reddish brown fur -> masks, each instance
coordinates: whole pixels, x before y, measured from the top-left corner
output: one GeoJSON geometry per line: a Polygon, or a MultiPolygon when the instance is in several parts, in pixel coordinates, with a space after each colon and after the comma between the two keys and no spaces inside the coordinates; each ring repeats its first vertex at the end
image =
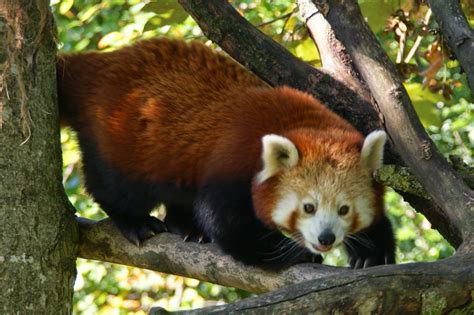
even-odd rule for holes
{"type": "Polygon", "coordinates": [[[157,39],[140,42],[132,46],[109,53],[92,52],[62,56],[58,61],[59,88],[63,119],[87,137],[93,137],[98,143],[99,150],[105,159],[131,177],[154,180],[165,180],[173,178],[183,182],[194,182],[202,175],[203,163],[209,156],[210,148],[216,144],[217,135],[225,131],[233,115],[224,104],[235,97],[247,88],[266,86],[263,82],[228,58],[214,52],[200,43],[187,44],[181,41],[157,39]],[[202,167],[195,168],[195,163],[202,167]]]}
{"type": "Polygon", "coordinates": [[[272,214],[270,209],[273,209],[277,201],[278,196],[276,194],[279,177],[272,177],[267,180],[259,185],[253,184],[252,188],[253,194],[253,202],[256,214],[259,218],[269,226],[273,228],[278,228],[274,223],[272,219],[272,214]]]}
{"type": "MultiPolygon", "coordinates": [[[[234,179],[239,176],[246,178],[253,176],[261,166],[260,159],[261,137],[267,133],[285,134],[289,129],[300,128],[301,132],[292,131],[288,136],[304,154],[318,154],[312,145],[315,136],[334,137],[352,144],[356,137],[360,143],[361,135],[345,121],[331,112],[310,96],[289,88],[272,89],[228,58],[221,56],[199,43],[186,44],[180,41],[159,39],[140,42],[132,46],[109,53],[92,52],[79,55],[65,55],[59,60],[58,71],[60,85],[68,86],[68,90],[60,87],[64,118],[74,123],[74,127],[87,137],[94,137],[102,156],[110,163],[132,178],[193,184],[200,183],[210,176],[234,179]]],[[[333,154],[337,156],[337,147],[333,154]]]]}

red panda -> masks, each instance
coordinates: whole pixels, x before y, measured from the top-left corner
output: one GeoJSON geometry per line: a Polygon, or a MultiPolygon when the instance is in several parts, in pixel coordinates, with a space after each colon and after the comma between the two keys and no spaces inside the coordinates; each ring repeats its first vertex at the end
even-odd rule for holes
{"type": "Polygon", "coordinates": [[[128,240],[137,244],[167,229],[193,239],[203,237],[217,244],[226,253],[247,264],[280,269],[299,262],[321,260],[319,255],[344,243],[348,252],[351,266],[357,268],[394,262],[394,241],[392,228],[383,210],[383,188],[372,179],[372,172],[381,166],[386,135],[383,131],[374,131],[365,138],[346,121],[328,109],[310,95],[288,87],[272,88],[230,59],[197,42],[187,43],[178,40],[154,39],[139,42],[129,47],[106,53],[92,52],[60,55],[57,64],[58,97],[62,123],[71,126],[77,133],[82,153],[86,188],[128,240]],[[165,204],[167,213],[164,223],[149,214],[160,203],[165,204]]]}

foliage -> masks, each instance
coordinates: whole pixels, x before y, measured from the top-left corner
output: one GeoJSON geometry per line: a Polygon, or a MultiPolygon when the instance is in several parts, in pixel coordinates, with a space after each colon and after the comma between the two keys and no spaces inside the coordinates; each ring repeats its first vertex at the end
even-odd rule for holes
{"type": "MultiPolygon", "coordinates": [[[[391,58],[396,63],[422,122],[442,152],[447,155],[457,154],[470,164],[473,160],[474,132],[473,101],[462,70],[444,45],[432,18],[426,20],[427,8],[416,1],[380,0],[360,0],[361,7],[370,25],[391,58]],[[418,36],[422,40],[416,47],[418,36]],[[412,49],[415,54],[408,58],[412,49]]],[[[51,0],[58,27],[58,37],[61,50],[66,52],[93,49],[109,50],[143,38],[162,36],[207,41],[197,25],[183,10],[175,0],[105,0],[99,1],[77,0],[51,0]]],[[[211,304],[231,302],[250,295],[243,291],[188,279],[124,266],[79,260],[74,308],[76,314],[144,314],[152,304],[164,307],[169,310],[200,307],[211,304]]],[[[261,30],[302,59],[315,65],[320,63],[318,54],[296,11],[294,1],[286,0],[238,0],[232,2],[242,15],[261,30]]],[[[428,221],[412,209],[393,192],[388,192],[386,198],[388,211],[395,227],[398,244],[397,261],[401,263],[416,261],[430,261],[452,256],[453,249],[436,231],[431,229],[428,221]]],[[[80,215],[99,220],[104,216],[97,205],[91,201],[80,184],[80,159],[74,133],[65,128],[62,132],[64,174],[64,183],[68,196],[80,215]]],[[[343,251],[337,251],[325,258],[325,264],[344,265],[346,260],[343,251]]],[[[464,6],[472,24],[474,24],[474,8],[464,6]]]]}

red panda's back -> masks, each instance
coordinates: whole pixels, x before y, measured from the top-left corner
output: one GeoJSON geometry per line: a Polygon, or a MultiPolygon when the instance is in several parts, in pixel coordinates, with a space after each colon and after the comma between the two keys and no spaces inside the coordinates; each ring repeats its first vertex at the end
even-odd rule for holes
{"type": "MultiPolygon", "coordinates": [[[[131,46],[107,53],[90,52],[59,56],[57,69],[59,101],[62,121],[70,125],[86,138],[94,139],[102,156],[109,162],[133,177],[143,177],[139,169],[148,169],[145,175],[150,176],[150,165],[141,168],[136,165],[167,163],[178,164],[185,160],[196,160],[196,156],[209,153],[198,151],[209,150],[216,137],[206,132],[210,129],[217,133],[224,127],[225,119],[221,106],[229,99],[233,98],[247,87],[266,86],[266,84],[229,58],[217,53],[200,43],[194,42],[189,44],[178,40],[155,39],[139,42],[131,46]],[[159,161],[170,157],[174,157],[172,161],[159,161]],[[164,147],[170,154],[163,154],[164,147]],[[159,152],[161,158],[156,159],[159,152]]],[[[161,173],[153,177],[167,176],[165,169],[173,168],[162,164],[161,173]]]]}
{"type": "Polygon", "coordinates": [[[196,184],[207,176],[236,177],[240,176],[248,178],[259,167],[262,136],[269,133],[284,134],[291,129],[312,128],[317,130],[340,129],[354,130],[349,124],[325,108],[314,98],[290,88],[273,89],[228,58],[218,54],[201,44],[161,39],[140,42],[132,46],[109,53],[85,53],[65,56],[58,60],[59,95],[62,118],[84,137],[95,142],[100,154],[106,161],[131,178],[154,181],[170,181],[186,184],[196,184]]]}

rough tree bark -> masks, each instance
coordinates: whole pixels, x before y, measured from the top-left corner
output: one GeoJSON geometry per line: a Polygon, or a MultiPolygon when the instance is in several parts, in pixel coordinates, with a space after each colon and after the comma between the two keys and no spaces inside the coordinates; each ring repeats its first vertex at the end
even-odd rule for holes
{"type": "Polygon", "coordinates": [[[47,0],[32,1],[24,0],[5,0],[0,2],[0,210],[0,314],[67,314],[72,312],[72,298],[76,256],[77,230],[73,215],[61,184],[61,167],[59,133],[56,102],[55,67],[56,46],[54,42],[55,28],[47,0]]]}

